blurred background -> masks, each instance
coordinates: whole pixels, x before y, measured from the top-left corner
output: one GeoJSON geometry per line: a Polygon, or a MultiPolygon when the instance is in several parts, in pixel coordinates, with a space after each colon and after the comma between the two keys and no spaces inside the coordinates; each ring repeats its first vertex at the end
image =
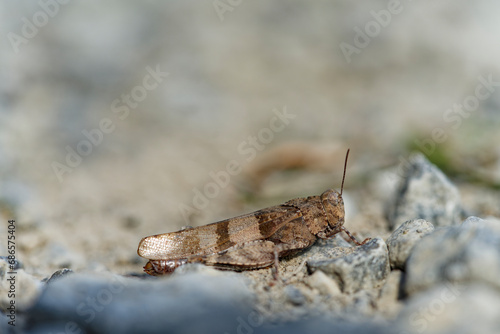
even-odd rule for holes
{"type": "MultiPolygon", "coordinates": [[[[389,195],[410,152],[420,149],[458,185],[473,214],[498,214],[500,175],[500,24],[498,20],[499,3],[492,1],[313,1],[142,1],[77,2],[50,0],[44,1],[3,1],[0,5],[2,39],[0,49],[0,219],[16,219],[18,256],[32,274],[43,277],[60,268],[140,272],[145,261],[136,256],[136,246],[143,236],[173,231],[185,225],[200,225],[279,203],[297,196],[317,195],[329,188],[340,188],[346,149],[352,148],[345,183],[348,215],[354,225],[357,212],[369,212],[383,221],[381,204],[389,195]],[[488,206],[480,201],[489,193],[488,206]]],[[[0,253],[6,253],[7,227],[0,231],[0,253]]]]}

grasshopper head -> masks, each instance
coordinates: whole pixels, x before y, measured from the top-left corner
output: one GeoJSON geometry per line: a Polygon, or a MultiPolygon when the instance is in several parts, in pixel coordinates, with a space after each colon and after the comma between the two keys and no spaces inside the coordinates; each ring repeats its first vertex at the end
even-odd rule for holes
{"type": "Polygon", "coordinates": [[[321,200],[327,219],[328,223],[328,227],[324,233],[324,237],[327,238],[333,235],[342,231],[342,227],[344,223],[344,219],[345,215],[343,199],[341,193],[338,192],[332,189],[328,189],[321,196],[321,200]]]}
{"type": "Polygon", "coordinates": [[[345,215],[344,204],[342,196],[343,189],[347,164],[347,160],[349,155],[350,150],[348,149],[346,153],[341,189],[340,193],[332,189],[326,190],[321,196],[321,200],[323,208],[327,217],[328,225],[318,236],[321,238],[327,238],[332,236],[342,231],[344,222],[345,215]]]}

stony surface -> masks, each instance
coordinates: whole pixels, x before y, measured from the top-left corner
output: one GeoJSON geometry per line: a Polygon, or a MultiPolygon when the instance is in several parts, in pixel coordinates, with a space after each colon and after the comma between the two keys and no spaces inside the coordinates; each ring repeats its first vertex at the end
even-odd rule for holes
{"type": "Polygon", "coordinates": [[[47,279],[46,283],[51,283],[65,276],[73,273],[74,272],[70,269],[65,268],[55,272],[47,279]]]}
{"type": "Polygon", "coordinates": [[[365,244],[355,249],[349,254],[342,256],[338,256],[325,260],[312,259],[306,262],[310,272],[314,272],[320,270],[330,276],[338,283],[341,290],[346,293],[353,293],[365,289],[369,289],[382,286],[390,270],[388,252],[385,242],[379,238],[374,238],[365,244]]]}
{"type": "Polygon", "coordinates": [[[438,284],[449,282],[457,282],[461,283],[478,282],[491,286],[500,290],[500,236],[500,226],[496,223],[488,222],[474,217],[470,217],[459,226],[448,227],[439,229],[424,238],[414,247],[408,260],[406,268],[405,291],[410,295],[430,288],[438,284]]]}
{"type": "Polygon", "coordinates": [[[22,263],[22,262],[17,259],[9,260],[8,256],[0,256],[0,261],[10,262],[9,263],[9,269],[12,270],[23,269],[24,267],[22,263]],[[10,263],[11,262],[13,263],[10,263]]]}
{"type": "Polygon", "coordinates": [[[252,318],[253,324],[261,324],[263,319],[257,314],[252,313],[251,304],[254,297],[236,273],[212,271],[179,274],[171,278],[161,279],[150,278],[143,280],[136,278],[127,278],[116,275],[76,274],[68,275],[48,284],[42,294],[29,313],[30,322],[35,324],[34,329],[60,323],[89,332],[98,333],[127,333],[168,331],[173,333],[184,332],[203,332],[203,326],[217,332],[235,332],[239,324],[239,316],[246,314],[248,318],[252,318]]]}
{"type": "Polygon", "coordinates": [[[438,168],[433,165],[420,153],[416,153],[410,156],[408,163],[403,170],[404,174],[401,177],[401,183],[394,197],[394,203],[390,205],[388,213],[390,226],[393,230],[406,221],[416,219],[424,219],[431,222],[435,227],[459,224],[461,220],[462,209],[459,191],[438,168]]]}
{"type": "MultiPolygon", "coordinates": [[[[168,333],[202,332],[253,333],[301,333],[306,329],[321,333],[329,333],[334,329],[341,332],[350,333],[368,332],[373,333],[383,333],[388,331],[380,325],[368,319],[355,318],[360,306],[350,308],[346,313],[353,312],[351,321],[345,321],[346,317],[326,317],[319,312],[302,321],[270,322],[265,310],[253,308],[256,295],[248,289],[248,278],[233,272],[221,272],[208,267],[194,264],[185,266],[180,271],[169,277],[139,279],[107,274],[77,274],[67,275],[48,284],[41,296],[29,313],[30,333],[41,333],[45,330],[75,331],[80,330],[95,333],[108,333],[112,332],[127,333],[142,332],[159,333],[168,328],[168,333]]],[[[298,310],[311,306],[310,293],[292,284],[281,287],[283,299],[275,300],[283,306],[290,303],[298,310]]],[[[316,281],[321,274],[325,279],[334,281],[319,271],[313,275],[316,281]]],[[[358,303],[363,301],[363,294],[357,294],[358,303]]],[[[272,286],[268,285],[268,289],[277,289],[272,286]]],[[[337,298],[342,298],[339,290],[337,298]]]]}
{"type": "Polygon", "coordinates": [[[408,257],[415,244],[419,242],[422,237],[434,231],[434,226],[429,222],[423,219],[417,219],[415,220],[406,221],[397,228],[386,241],[389,253],[389,257],[391,268],[396,269],[404,269],[408,257]]]}
{"type": "MultiPolygon", "coordinates": [[[[137,243],[144,236],[178,230],[183,225],[199,226],[285,202],[296,197],[316,195],[331,187],[340,190],[346,148],[351,148],[343,192],[346,211],[345,226],[360,239],[368,237],[385,239],[406,220],[423,218],[440,228],[457,225],[465,216],[456,220],[456,207],[481,218],[500,217],[500,130],[500,112],[498,18],[499,1],[456,2],[404,1],[399,6],[387,1],[205,1],[45,1],[2,1],[0,93],[0,256],[7,255],[6,221],[16,219],[16,257],[22,263],[17,280],[17,332],[34,334],[88,332],[107,333],[138,326],[158,332],[279,333],[389,333],[426,332],[410,315],[422,309],[441,310],[439,289],[448,281],[437,279],[407,295],[403,289],[410,274],[393,268],[379,287],[365,288],[363,282],[351,281],[354,292],[347,293],[337,279],[320,270],[309,273],[306,262],[337,260],[348,274],[361,271],[346,261],[360,250],[339,236],[279,262],[280,281],[274,282],[269,269],[232,273],[194,265],[184,267],[170,277],[145,278],[141,271],[146,261],[136,254],[137,243]],[[445,172],[454,185],[424,160],[413,163],[407,154],[417,148],[445,172]],[[119,277],[129,284],[106,305],[107,288],[119,277]],[[73,309],[80,305],[95,312],[95,318],[87,324],[88,312],[81,318],[73,309]],[[99,295],[103,303],[89,305],[86,293],[99,295]],[[228,164],[236,161],[242,171],[228,174],[228,164]],[[111,121],[112,128],[103,132],[102,125],[111,121]],[[293,117],[280,123],[284,111],[293,117]],[[66,167],[61,172],[54,168],[54,162],[66,167]],[[386,209],[398,216],[388,220],[386,209]],[[402,178],[408,181],[395,192],[402,178]],[[34,302],[38,308],[26,312],[34,302]]],[[[438,263],[448,270],[449,254],[465,249],[472,259],[484,254],[472,276],[467,277],[460,308],[446,303],[436,322],[427,326],[427,331],[484,333],[499,323],[488,313],[500,309],[488,268],[496,254],[485,236],[470,249],[458,240],[432,248],[436,253],[416,247],[434,233],[419,240],[409,256],[424,254],[429,264],[438,263]]],[[[7,318],[0,311],[0,333],[8,333],[7,318]]],[[[369,276],[374,276],[375,265],[361,261],[369,276]]],[[[7,302],[3,280],[0,301],[7,302]]],[[[401,240],[400,246],[410,248],[410,242],[401,240]]]]}
{"type": "Polygon", "coordinates": [[[385,319],[394,319],[401,309],[403,305],[402,294],[401,281],[402,283],[403,273],[399,270],[392,270],[389,274],[384,285],[380,290],[379,297],[376,301],[379,314],[385,319]]]}
{"type": "Polygon", "coordinates": [[[497,289],[479,284],[464,284],[442,283],[436,285],[415,297],[409,300],[399,315],[395,325],[400,333],[434,333],[467,334],[479,333],[492,334],[498,333],[500,326],[499,306],[500,302],[500,293],[497,289]]]}
{"type": "Polygon", "coordinates": [[[321,295],[328,296],[338,296],[342,294],[340,287],[336,280],[335,280],[320,270],[318,270],[311,274],[307,279],[307,283],[312,289],[316,289],[321,295]]]}
{"type": "MultiPolygon", "coordinates": [[[[389,252],[382,238],[374,238],[362,246],[354,247],[338,235],[329,240],[320,240],[309,249],[280,262],[280,279],[274,282],[270,268],[240,273],[218,270],[198,264],[191,264],[180,267],[173,275],[157,278],[144,275],[128,277],[107,273],[76,273],[66,269],[55,272],[42,286],[43,291],[32,307],[17,319],[29,333],[81,331],[96,333],[162,332],[167,328],[173,333],[214,331],[232,333],[299,333],[307,329],[319,333],[341,332],[346,333],[470,333],[473,328],[480,328],[482,333],[493,333],[498,323],[495,305],[500,305],[499,289],[490,281],[495,273],[474,275],[452,282],[446,277],[427,282],[415,289],[415,281],[423,281],[424,274],[415,268],[422,268],[422,272],[449,271],[432,266],[433,261],[444,266],[456,260],[437,246],[453,249],[465,248],[461,254],[467,254],[467,247],[478,248],[481,243],[486,255],[494,251],[499,225],[471,216],[459,226],[440,228],[423,238],[410,238],[408,242],[418,241],[411,251],[406,274],[399,270],[389,270],[389,252]],[[427,251],[435,254],[430,263],[427,251]],[[458,316],[466,325],[455,323],[458,316]],[[480,320],[479,327],[470,324],[480,320]],[[460,239],[460,244],[447,244],[460,239]],[[428,259],[423,265],[419,258],[428,259]]],[[[395,235],[416,234],[416,225],[430,227],[424,220],[404,223],[395,235]]],[[[491,266],[490,262],[482,264],[491,266]]]]}
{"type": "MultiPolygon", "coordinates": [[[[109,333],[164,332],[167,327],[170,333],[201,332],[244,333],[298,333],[308,331],[327,333],[334,331],[345,333],[472,333],[471,328],[478,328],[483,333],[493,333],[498,324],[495,311],[500,306],[498,278],[500,274],[499,259],[500,221],[493,217],[488,221],[472,216],[459,225],[438,227],[435,231],[431,222],[421,219],[405,221],[390,235],[389,224],[380,226],[383,217],[376,218],[377,224],[373,224],[369,216],[364,216],[364,225],[359,225],[360,218],[349,220],[349,229],[356,232],[359,239],[370,236],[375,237],[363,246],[352,245],[341,232],[329,240],[318,240],[313,246],[294,255],[280,260],[278,269],[279,279],[275,281],[270,268],[242,272],[222,271],[199,264],[191,264],[180,267],[172,275],[158,278],[145,275],[136,270],[130,275],[111,273],[98,263],[90,265],[91,271],[60,269],[40,280],[17,265],[18,279],[23,292],[18,301],[17,325],[20,330],[28,333],[71,332],[109,333]],[[480,320],[479,328],[469,325],[480,320]]],[[[79,262],[64,255],[51,259],[60,265],[79,262]]],[[[143,259],[133,259],[136,269],[143,265],[143,259]]],[[[3,283],[2,306],[8,302],[3,283]]],[[[442,208],[436,208],[435,217],[443,213],[442,208]]],[[[369,214],[380,212],[373,206],[369,214]]],[[[4,273],[7,264],[0,259],[4,273]]],[[[418,197],[408,197],[418,202],[418,197]]],[[[434,210],[431,205],[424,210],[434,210]]],[[[5,322],[10,319],[2,315],[5,322]]]]}
{"type": "Polygon", "coordinates": [[[26,272],[22,269],[15,269],[12,274],[8,263],[3,258],[0,262],[0,310],[5,312],[10,305],[10,300],[15,300],[16,308],[20,311],[24,311],[31,306],[38,297],[42,289],[42,285],[40,281],[26,272]],[[14,293],[15,297],[10,299],[9,295],[10,293],[14,293]]]}

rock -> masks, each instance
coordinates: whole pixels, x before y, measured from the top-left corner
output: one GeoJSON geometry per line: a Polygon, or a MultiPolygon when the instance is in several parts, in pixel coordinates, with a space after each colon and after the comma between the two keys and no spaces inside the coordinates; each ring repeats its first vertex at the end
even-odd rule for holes
{"type": "Polygon", "coordinates": [[[388,252],[385,242],[380,238],[375,238],[363,245],[352,249],[351,253],[338,255],[332,258],[321,260],[312,259],[307,261],[308,270],[313,273],[319,269],[331,277],[337,282],[344,293],[353,293],[363,289],[368,289],[381,286],[384,282],[390,270],[388,252]]]}
{"type": "MultiPolygon", "coordinates": [[[[339,233],[332,238],[328,239],[318,239],[313,246],[290,257],[286,257],[280,260],[278,268],[279,274],[283,279],[287,280],[293,277],[300,279],[307,277],[307,269],[305,265],[307,261],[314,261],[327,260],[352,253],[355,248],[345,240],[344,240],[339,233]]],[[[255,276],[250,272],[246,272],[245,275],[250,276],[255,276]]]]}
{"type": "Polygon", "coordinates": [[[378,311],[386,318],[394,318],[399,312],[403,302],[399,301],[401,294],[401,282],[403,274],[400,270],[392,270],[389,274],[384,285],[380,290],[379,298],[376,301],[378,311]]]}
{"type": "Polygon", "coordinates": [[[287,301],[290,302],[295,305],[301,305],[305,304],[307,300],[305,295],[296,287],[293,285],[287,285],[284,289],[284,291],[287,301]]]}
{"type": "Polygon", "coordinates": [[[195,273],[150,279],[126,278],[118,275],[90,274],[74,274],[65,276],[47,285],[39,299],[29,312],[30,322],[34,328],[48,328],[63,323],[75,329],[80,329],[84,332],[105,333],[170,332],[168,333],[204,332],[208,329],[215,332],[236,332],[240,326],[250,326],[263,320],[249,307],[254,297],[236,273],[220,272],[218,275],[207,275],[195,273]]]}
{"type": "Polygon", "coordinates": [[[41,292],[42,284],[34,277],[28,274],[22,269],[16,269],[12,272],[8,263],[4,260],[0,260],[0,310],[5,312],[10,305],[11,300],[15,300],[16,311],[24,311],[32,305],[41,292]],[[8,296],[13,293],[12,297],[8,296]]]}
{"type": "Polygon", "coordinates": [[[388,209],[388,216],[391,229],[394,229],[404,222],[409,220],[418,219],[424,219],[431,222],[437,227],[455,225],[460,223],[462,212],[460,196],[458,190],[436,166],[432,165],[422,154],[418,153],[410,156],[409,162],[405,169],[405,172],[398,190],[395,195],[394,203],[388,209]]]}
{"type": "Polygon", "coordinates": [[[24,325],[25,321],[23,315],[18,312],[14,315],[10,315],[9,313],[5,314],[4,314],[0,312],[0,333],[24,333],[21,329],[24,325]]]}
{"type": "Polygon", "coordinates": [[[341,254],[347,254],[353,251],[354,247],[341,237],[339,233],[336,236],[330,239],[318,239],[312,247],[308,249],[296,257],[302,260],[320,260],[327,259],[338,256],[341,254]]]}
{"type": "Polygon", "coordinates": [[[328,296],[336,296],[341,294],[340,288],[337,282],[320,270],[318,270],[311,275],[307,277],[307,283],[312,289],[316,289],[320,294],[328,296]]]}
{"type": "Polygon", "coordinates": [[[9,268],[12,270],[23,269],[24,267],[23,263],[19,260],[17,259],[9,260],[8,256],[0,256],[0,261],[10,262],[8,263],[14,267],[9,268]],[[12,261],[14,263],[9,263],[12,261]]]}
{"type": "MultiPolygon", "coordinates": [[[[303,333],[326,334],[338,333],[351,334],[367,333],[374,334],[396,334],[397,332],[378,323],[373,321],[368,321],[365,319],[357,319],[357,321],[345,321],[345,319],[334,318],[330,317],[317,317],[293,321],[278,325],[271,326],[265,325],[258,329],[255,333],[264,334],[299,334],[303,333]]],[[[252,331],[247,331],[235,332],[238,333],[254,333],[253,329],[252,331]]]]}
{"type": "Polygon", "coordinates": [[[494,218],[485,220],[475,216],[470,216],[462,222],[461,226],[464,227],[468,228],[473,227],[483,227],[485,226],[494,230],[498,233],[500,233],[500,220],[494,218]]]}
{"type": "Polygon", "coordinates": [[[500,226],[470,216],[462,225],[438,229],[421,240],[413,249],[407,261],[406,269],[405,292],[410,295],[445,282],[478,282],[485,283],[500,290],[500,226]]]}
{"type": "Polygon", "coordinates": [[[398,316],[395,327],[399,329],[398,333],[448,333],[453,334],[486,333],[497,334],[500,327],[500,319],[498,311],[500,307],[500,292],[487,286],[475,284],[469,285],[464,285],[448,283],[443,283],[410,299],[398,316]]]}
{"type": "Polygon", "coordinates": [[[69,274],[71,274],[74,272],[70,269],[65,268],[58,270],[52,274],[46,283],[52,283],[57,280],[69,274]]]}
{"type": "Polygon", "coordinates": [[[434,230],[434,226],[430,223],[423,219],[413,220],[407,221],[399,226],[386,241],[389,253],[391,268],[404,270],[405,264],[411,250],[418,241],[422,240],[420,239],[434,230]]]}

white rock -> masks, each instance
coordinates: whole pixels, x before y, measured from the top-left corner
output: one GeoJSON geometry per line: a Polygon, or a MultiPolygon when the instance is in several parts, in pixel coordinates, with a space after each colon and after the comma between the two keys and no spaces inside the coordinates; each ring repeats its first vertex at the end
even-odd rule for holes
{"type": "Polygon", "coordinates": [[[308,260],[307,265],[310,272],[321,270],[336,281],[339,285],[344,293],[353,293],[363,289],[367,289],[382,286],[390,270],[388,252],[385,242],[380,238],[374,238],[364,245],[354,248],[350,254],[344,255],[340,255],[336,257],[324,260],[308,260]]]}
{"type": "Polygon", "coordinates": [[[487,286],[475,284],[467,285],[443,283],[410,299],[398,316],[395,328],[401,329],[396,333],[442,333],[465,334],[479,333],[484,334],[497,334],[500,327],[500,318],[499,314],[500,304],[500,292],[487,286]]]}
{"type": "Polygon", "coordinates": [[[174,332],[180,332],[180,327],[186,332],[203,332],[208,328],[219,333],[235,332],[238,327],[238,317],[246,319],[252,310],[250,306],[253,296],[243,282],[234,275],[223,275],[214,276],[201,273],[191,273],[156,279],[152,277],[147,279],[126,278],[118,275],[90,274],[75,274],[64,276],[47,285],[41,296],[29,313],[30,321],[40,327],[58,322],[71,323],[87,332],[100,333],[174,332]]]}
{"type": "Polygon", "coordinates": [[[391,267],[399,269],[404,270],[405,264],[408,257],[415,244],[421,240],[425,236],[432,232],[434,230],[434,226],[429,222],[423,219],[412,220],[407,221],[399,226],[386,241],[389,252],[389,256],[391,267]]]}
{"type": "Polygon", "coordinates": [[[422,154],[418,153],[410,156],[409,163],[405,167],[399,188],[394,197],[394,202],[390,205],[388,215],[391,228],[394,229],[401,224],[406,221],[414,219],[424,219],[433,223],[435,227],[442,226],[456,225],[460,223],[462,211],[459,191],[437,167],[431,164],[422,154]]]}
{"type": "Polygon", "coordinates": [[[15,274],[10,274],[9,263],[2,259],[0,262],[0,309],[5,312],[10,305],[12,299],[14,300],[17,311],[24,311],[32,305],[38,297],[42,289],[42,285],[40,281],[27,273],[22,269],[14,269],[15,274]],[[11,299],[8,295],[14,292],[14,296],[11,299]]]}
{"type": "Polygon", "coordinates": [[[500,290],[500,231],[487,222],[474,217],[466,220],[462,225],[438,229],[421,240],[413,249],[407,261],[406,270],[407,275],[405,283],[405,292],[411,295],[419,291],[425,290],[444,282],[478,282],[485,283],[500,290]]]}

